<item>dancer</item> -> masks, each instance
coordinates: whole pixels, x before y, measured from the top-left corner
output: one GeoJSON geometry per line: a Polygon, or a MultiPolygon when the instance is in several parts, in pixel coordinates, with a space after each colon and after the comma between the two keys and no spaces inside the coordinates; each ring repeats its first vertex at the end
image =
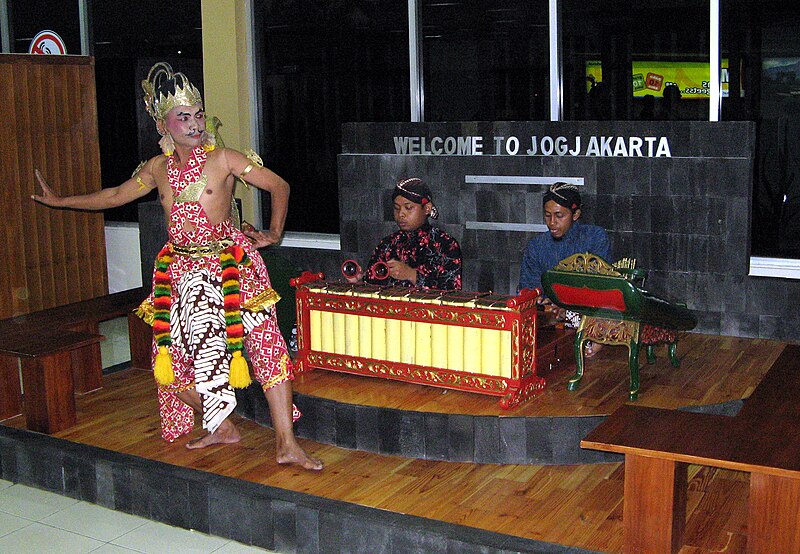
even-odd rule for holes
{"type": "Polygon", "coordinates": [[[320,470],[324,464],[305,453],[294,436],[292,422],[300,415],[292,403],[290,358],[276,322],[274,310],[279,297],[271,287],[265,264],[256,249],[279,242],[288,208],[289,185],[277,175],[234,149],[216,147],[214,136],[207,131],[201,94],[183,73],[175,73],[167,63],[154,64],[143,84],[146,109],[155,121],[163,154],[142,163],[127,182],[86,195],[59,197],[36,170],[36,177],[43,192],[31,197],[46,206],[99,211],[132,202],[156,188],[168,222],[169,241],[157,256],[151,296],[140,307],[139,314],[154,327],[154,371],[157,381],[163,438],[171,442],[194,429],[194,411],[202,412],[202,423],[208,434],[187,444],[187,448],[200,448],[219,443],[235,443],[241,438],[237,429],[228,418],[237,404],[232,387],[248,386],[251,376],[242,352],[246,347],[256,379],[260,382],[269,405],[276,436],[278,463],[295,463],[307,469],[320,470]],[[234,223],[233,191],[236,177],[270,193],[272,208],[269,230],[241,232],[234,223]]]}

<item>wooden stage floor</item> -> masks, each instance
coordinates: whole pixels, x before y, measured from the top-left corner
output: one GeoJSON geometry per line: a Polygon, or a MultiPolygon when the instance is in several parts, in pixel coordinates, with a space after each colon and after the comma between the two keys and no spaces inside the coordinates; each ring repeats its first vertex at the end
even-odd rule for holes
{"type": "MultiPolygon", "coordinates": [[[[241,443],[191,451],[182,446],[200,430],[170,446],[160,438],[157,405],[151,373],[132,369],[105,376],[104,389],[77,398],[78,425],[55,436],[63,439],[167,463],[313,495],[553,543],[609,553],[623,552],[623,468],[621,463],[566,466],[498,465],[430,461],[373,454],[302,440],[303,447],[327,464],[322,474],[279,465],[274,460],[275,445],[273,431],[233,415],[242,433],[241,443]]],[[[536,417],[607,414],[626,401],[628,376],[625,349],[607,347],[588,363],[583,385],[575,394],[563,389],[570,369],[547,374],[548,388],[543,394],[512,411],[504,412],[497,406],[497,398],[320,371],[297,377],[296,389],[304,394],[333,398],[339,401],[415,410],[536,417]]],[[[662,350],[655,365],[643,364],[639,405],[671,408],[714,404],[748,397],[786,345],[780,342],[687,334],[679,345],[682,368],[671,368],[662,350]]],[[[746,551],[748,476],[738,472],[691,466],[688,499],[686,541],[681,553],[742,552],[746,551]]],[[[25,428],[22,416],[3,421],[9,427],[25,428]]]]}

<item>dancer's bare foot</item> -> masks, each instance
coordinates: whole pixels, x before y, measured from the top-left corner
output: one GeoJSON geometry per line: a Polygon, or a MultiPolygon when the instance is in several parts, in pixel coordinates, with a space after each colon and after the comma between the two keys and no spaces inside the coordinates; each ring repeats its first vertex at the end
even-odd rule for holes
{"type": "Polygon", "coordinates": [[[603,345],[595,342],[587,341],[584,345],[584,353],[585,357],[590,358],[597,354],[601,350],[603,345]]]}
{"type": "Polygon", "coordinates": [[[296,464],[308,470],[318,471],[323,469],[324,465],[323,462],[310,456],[295,442],[278,448],[277,459],[278,464],[296,464]]]}
{"type": "Polygon", "coordinates": [[[186,448],[191,449],[200,449],[215,444],[232,444],[240,441],[241,437],[238,430],[232,422],[226,419],[214,433],[208,433],[203,437],[190,441],[186,444],[186,448]]]}

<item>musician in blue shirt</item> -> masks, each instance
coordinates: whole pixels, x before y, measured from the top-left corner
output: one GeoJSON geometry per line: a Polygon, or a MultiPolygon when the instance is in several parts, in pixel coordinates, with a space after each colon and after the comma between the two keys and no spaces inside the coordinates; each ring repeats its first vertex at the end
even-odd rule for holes
{"type": "Polygon", "coordinates": [[[541,288],[541,278],[544,272],[554,267],[562,260],[576,253],[590,252],[608,260],[610,253],[610,242],[606,231],[599,226],[583,224],[578,221],[581,215],[581,197],[576,185],[559,182],[548,188],[543,197],[543,212],[548,231],[542,233],[530,240],[524,251],[521,268],[519,288],[541,288]]]}

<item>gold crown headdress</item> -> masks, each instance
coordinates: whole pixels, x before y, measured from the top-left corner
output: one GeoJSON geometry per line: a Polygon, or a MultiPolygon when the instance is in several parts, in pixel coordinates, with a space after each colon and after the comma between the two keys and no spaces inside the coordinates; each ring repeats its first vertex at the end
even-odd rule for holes
{"type": "Polygon", "coordinates": [[[150,70],[146,80],[142,81],[141,85],[145,93],[144,98],[145,106],[147,111],[155,121],[164,120],[169,111],[178,106],[193,106],[197,104],[202,104],[202,98],[199,91],[182,72],[175,73],[170,65],[164,62],[158,62],[150,70]]]}

